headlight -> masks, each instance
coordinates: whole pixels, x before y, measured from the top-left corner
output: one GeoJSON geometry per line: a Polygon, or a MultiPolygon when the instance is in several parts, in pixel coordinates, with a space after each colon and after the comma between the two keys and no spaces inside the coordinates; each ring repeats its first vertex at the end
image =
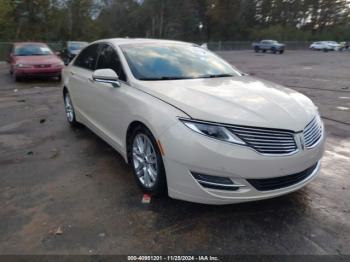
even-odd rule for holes
{"type": "Polygon", "coordinates": [[[61,61],[61,62],[53,64],[52,63],[52,67],[63,67],[64,65],[63,61],[61,61]]]}
{"type": "Polygon", "coordinates": [[[220,140],[224,141],[243,145],[246,143],[242,141],[242,140],[232,133],[225,127],[220,125],[215,124],[198,122],[186,119],[180,119],[187,127],[196,132],[209,137],[220,140]]]}
{"type": "Polygon", "coordinates": [[[32,68],[33,66],[34,65],[28,64],[19,63],[15,65],[16,67],[21,68],[32,68]]]}

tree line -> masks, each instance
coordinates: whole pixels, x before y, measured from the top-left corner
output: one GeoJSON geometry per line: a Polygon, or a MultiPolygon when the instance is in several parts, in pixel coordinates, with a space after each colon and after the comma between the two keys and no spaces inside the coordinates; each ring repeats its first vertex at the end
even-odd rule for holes
{"type": "Polygon", "coordinates": [[[0,41],[20,41],[35,40],[46,41],[83,40],[90,41],[103,38],[118,37],[142,37],[176,39],[197,42],[258,40],[264,38],[271,38],[279,40],[350,40],[350,4],[348,0],[0,0],[0,41]]]}

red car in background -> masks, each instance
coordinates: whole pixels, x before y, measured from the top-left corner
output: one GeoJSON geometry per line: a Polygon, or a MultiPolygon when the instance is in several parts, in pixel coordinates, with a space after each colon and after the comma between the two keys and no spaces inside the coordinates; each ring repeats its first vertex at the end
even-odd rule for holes
{"type": "Polygon", "coordinates": [[[9,56],[10,69],[10,73],[13,77],[15,81],[27,76],[36,77],[57,77],[60,81],[61,77],[61,72],[64,66],[63,62],[45,43],[33,42],[22,42],[20,43],[14,43],[9,56]]]}

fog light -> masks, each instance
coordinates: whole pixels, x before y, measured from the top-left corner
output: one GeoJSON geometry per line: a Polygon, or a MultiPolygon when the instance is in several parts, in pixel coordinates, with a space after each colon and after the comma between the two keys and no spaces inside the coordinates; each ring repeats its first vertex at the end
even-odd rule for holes
{"type": "Polygon", "coordinates": [[[206,188],[221,190],[225,190],[234,191],[238,190],[240,187],[244,187],[246,185],[243,185],[235,184],[230,178],[217,176],[208,175],[195,172],[191,172],[193,176],[200,185],[206,188]]]}

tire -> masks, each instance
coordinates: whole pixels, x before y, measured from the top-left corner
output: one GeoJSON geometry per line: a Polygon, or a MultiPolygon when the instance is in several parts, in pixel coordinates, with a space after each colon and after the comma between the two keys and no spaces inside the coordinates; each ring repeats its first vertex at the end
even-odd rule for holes
{"type": "Polygon", "coordinates": [[[266,50],[262,50],[263,53],[266,53],[266,50]]]}
{"type": "Polygon", "coordinates": [[[71,99],[70,96],[69,92],[67,90],[65,91],[64,92],[64,97],[63,95],[64,101],[65,109],[67,120],[71,127],[80,127],[81,125],[80,123],[76,121],[76,117],[74,107],[71,99]]]}
{"type": "Polygon", "coordinates": [[[21,78],[22,77],[20,77],[14,72],[12,72],[12,77],[15,82],[20,82],[21,78]]]}
{"type": "Polygon", "coordinates": [[[284,53],[284,50],[280,50],[279,53],[282,54],[284,53]]]}
{"type": "Polygon", "coordinates": [[[325,48],[324,47],[323,52],[328,52],[328,50],[329,49],[325,48]]]}
{"type": "Polygon", "coordinates": [[[128,150],[129,154],[129,163],[131,164],[136,181],[139,186],[144,192],[154,196],[160,195],[166,192],[167,187],[166,180],[165,170],[162,157],[156,141],[153,135],[146,127],[139,125],[132,132],[131,136],[129,140],[128,150]]]}
{"type": "Polygon", "coordinates": [[[271,52],[274,54],[276,54],[276,49],[275,48],[271,48],[271,52]]]}
{"type": "Polygon", "coordinates": [[[256,46],[254,49],[254,50],[257,54],[259,51],[259,47],[256,46]]]}

